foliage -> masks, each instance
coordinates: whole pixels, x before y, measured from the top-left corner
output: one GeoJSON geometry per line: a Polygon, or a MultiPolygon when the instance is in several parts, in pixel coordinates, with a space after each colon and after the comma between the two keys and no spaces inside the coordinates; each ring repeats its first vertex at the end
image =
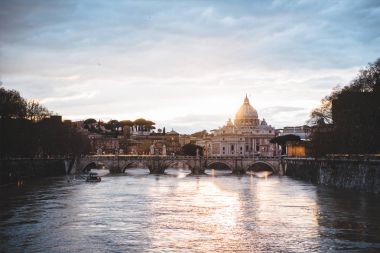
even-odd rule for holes
{"type": "Polygon", "coordinates": [[[47,119],[36,122],[25,119],[0,119],[0,133],[2,137],[2,141],[0,143],[0,154],[4,157],[28,157],[41,156],[64,155],[77,155],[89,153],[90,145],[88,138],[82,134],[70,124],[65,124],[61,122],[53,121],[47,119]]]}
{"type": "Polygon", "coordinates": [[[283,145],[290,141],[300,141],[300,137],[296,135],[290,134],[286,135],[284,135],[275,137],[270,140],[270,143],[277,143],[279,145],[283,145]]]}
{"type": "Polygon", "coordinates": [[[141,118],[137,119],[133,122],[134,126],[139,127],[140,131],[142,126],[142,129],[150,131],[151,129],[155,129],[154,124],[155,126],[155,122],[147,120],[144,119],[144,118],[141,118]]]}
{"type": "Polygon", "coordinates": [[[97,121],[95,119],[91,118],[87,119],[84,121],[85,126],[86,125],[88,125],[97,123],[97,121]]]}
{"type": "Polygon", "coordinates": [[[201,146],[191,143],[187,143],[189,144],[185,144],[181,149],[181,154],[183,155],[192,156],[196,156],[197,152],[197,148],[199,151],[198,151],[200,156],[203,156],[203,148],[201,146]]]}
{"type": "Polygon", "coordinates": [[[133,121],[129,120],[123,120],[119,122],[122,126],[133,126],[134,122],[133,124],[133,121]]]}
{"type": "Polygon", "coordinates": [[[136,119],[133,123],[135,124],[133,125],[137,125],[152,126],[156,124],[152,121],[146,120],[143,118],[138,118],[140,119],[136,119]]]}
{"type": "Polygon", "coordinates": [[[307,123],[311,125],[324,124],[331,124],[332,122],[332,101],[337,98],[338,94],[340,94],[341,91],[339,87],[340,86],[336,86],[330,95],[324,97],[321,101],[321,105],[318,107],[312,110],[311,115],[310,113],[310,118],[307,123]]]}
{"type": "Polygon", "coordinates": [[[51,112],[36,101],[27,101],[20,96],[19,92],[12,90],[6,90],[0,87],[0,157],[30,157],[39,156],[62,155],[78,155],[87,153],[90,149],[90,143],[87,137],[83,135],[69,122],[64,123],[46,117],[51,116],[51,112]]]}
{"type": "Polygon", "coordinates": [[[3,118],[21,118],[25,117],[27,108],[27,103],[25,99],[21,97],[20,93],[18,91],[14,90],[7,90],[1,87],[0,88],[0,117],[3,118]]]}
{"type": "Polygon", "coordinates": [[[31,100],[32,101],[28,101],[26,107],[26,118],[33,121],[39,121],[47,117],[52,115],[52,114],[48,109],[41,105],[37,101],[31,100]]]}
{"type": "Polygon", "coordinates": [[[122,127],[122,126],[119,121],[115,120],[111,120],[105,124],[105,127],[107,130],[111,130],[113,132],[119,132],[119,128],[122,127]]]}
{"type": "Polygon", "coordinates": [[[324,123],[329,124],[333,123],[332,112],[332,102],[338,98],[342,94],[346,94],[352,92],[373,92],[376,86],[380,86],[380,58],[373,63],[368,64],[367,68],[360,70],[358,75],[355,79],[351,81],[349,85],[342,88],[338,86],[334,87],[334,88],[330,95],[327,96],[322,99],[320,106],[312,110],[310,117],[307,123],[310,125],[316,125],[319,123],[324,123]]]}
{"type": "Polygon", "coordinates": [[[311,136],[311,152],[316,156],[322,156],[326,154],[339,153],[351,154],[366,153],[376,153],[380,151],[380,134],[378,130],[380,127],[380,57],[375,63],[371,63],[364,69],[360,70],[358,76],[346,86],[341,89],[336,89],[322,100],[321,106],[312,111],[309,123],[314,125],[311,136]]]}

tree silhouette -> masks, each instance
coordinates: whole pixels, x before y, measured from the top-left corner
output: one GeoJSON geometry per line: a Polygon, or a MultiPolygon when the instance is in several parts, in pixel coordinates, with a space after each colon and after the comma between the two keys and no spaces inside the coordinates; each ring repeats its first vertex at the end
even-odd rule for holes
{"type": "Polygon", "coordinates": [[[350,82],[350,84],[342,88],[338,86],[334,87],[330,95],[327,96],[322,99],[320,106],[312,110],[310,117],[307,123],[310,125],[317,125],[317,123],[322,121],[327,124],[333,123],[332,110],[332,106],[333,100],[338,100],[339,95],[348,93],[353,92],[374,92],[375,88],[380,86],[380,58],[373,63],[369,63],[365,69],[360,70],[358,76],[350,82]]]}
{"type": "Polygon", "coordinates": [[[198,151],[200,156],[203,156],[203,148],[201,146],[191,143],[187,143],[189,144],[185,144],[181,149],[182,156],[183,155],[192,156],[196,156],[197,152],[197,148],[199,151],[198,151]]]}
{"type": "Polygon", "coordinates": [[[0,88],[0,117],[3,118],[21,118],[25,117],[27,109],[27,103],[25,99],[21,97],[19,92],[15,90],[7,90],[1,87],[0,88]]]}
{"type": "Polygon", "coordinates": [[[326,154],[335,153],[353,154],[362,153],[375,153],[380,152],[380,117],[380,58],[373,63],[371,63],[364,69],[360,70],[358,76],[350,82],[350,84],[340,89],[336,88],[331,94],[323,99],[321,105],[312,111],[309,123],[314,125],[311,136],[311,141],[312,153],[317,156],[322,156],[326,154]]]}
{"type": "Polygon", "coordinates": [[[47,117],[52,115],[52,114],[48,109],[41,105],[37,101],[31,100],[32,101],[28,101],[26,107],[26,118],[33,121],[39,121],[47,117]]]}

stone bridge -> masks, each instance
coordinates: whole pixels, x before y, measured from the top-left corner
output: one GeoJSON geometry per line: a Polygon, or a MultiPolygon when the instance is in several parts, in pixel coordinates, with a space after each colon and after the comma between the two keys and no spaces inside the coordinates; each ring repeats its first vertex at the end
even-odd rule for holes
{"type": "Polygon", "coordinates": [[[109,169],[113,173],[123,173],[129,168],[147,168],[153,174],[163,174],[167,168],[185,168],[191,170],[191,174],[203,174],[206,169],[220,169],[229,170],[235,174],[243,174],[249,171],[257,172],[262,170],[273,171],[274,174],[283,174],[283,165],[282,160],[278,157],[242,157],[238,156],[224,157],[213,157],[173,156],[155,156],[147,155],[143,156],[121,155],[95,155],[83,157],[78,159],[74,167],[75,171],[80,173],[95,167],[103,166],[109,169]]]}

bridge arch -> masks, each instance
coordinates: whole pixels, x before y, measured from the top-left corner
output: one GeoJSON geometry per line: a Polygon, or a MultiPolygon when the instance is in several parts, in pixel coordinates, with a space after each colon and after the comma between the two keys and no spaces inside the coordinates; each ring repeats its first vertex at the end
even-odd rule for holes
{"type": "Polygon", "coordinates": [[[172,160],[170,161],[166,161],[164,165],[165,169],[167,169],[171,167],[172,166],[181,167],[183,169],[187,169],[191,170],[193,166],[192,165],[191,163],[187,161],[183,161],[179,160],[179,161],[172,160]]]}
{"type": "Polygon", "coordinates": [[[95,169],[97,166],[98,165],[94,162],[91,162],[89,163],[85,166],[83,167],[82,172],[83,173],[88,173],[91,169],[95,169]]]}
{"type": "Polygon", "coordinates": [[[249,165],[246,170],[249,172],[257,172],[268,171],[273,173],[277,172],[276,171],[273,165],[267,162],[263,161],[258,161],[249,165]]]}
{"type": "Polygon", "coordinates": [[[133,161],[131,162],[127,162],[122,168],[121,172],[124,173],[129,169],[132,168],[139,168],[146,169],[150,170],[149,169],[148,165],[143,162],[137,161],[133,161]]]}
{"type": "Polygon", "coordinates": [[[207,164],[207,168],[209,169],[222,170],[228,170],[233,171],[233,167],[229,164],[225,162],[219,161],[214,161],[207,164]]]}

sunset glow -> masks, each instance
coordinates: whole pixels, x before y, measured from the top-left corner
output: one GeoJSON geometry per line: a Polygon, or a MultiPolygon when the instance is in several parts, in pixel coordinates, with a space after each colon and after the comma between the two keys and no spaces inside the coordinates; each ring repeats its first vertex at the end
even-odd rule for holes
{"type": "Polygon", "coordinates": [[[151,2],[139,1],[108,2],[104,1],[65,1],[61,3],[53,1],[0,1],[0,12],[2,35],[0,39],[0,79],[4,87],[19,90],[24,97],[37,100],[68,119],[78,120],[92,117],[98,119],[134,119],[141,117],[153,119],[161,127],[166,126],[182,132],[190,132],[200,129],[212,129],[219,126],[236,111],[243,96],[247,93],[253,106],[260,112],[260,118],[266,118],[276,127],[304,124],[312,108],[318,105],[320,99],[336,85],[344,85],[355,76],[358,69],[376,58],[380,48],[378,33],[379,21],[379,8],[369,8],[376,2],[364,1],[337,2],[325,1],[262,1],[232,3],[220,1],[151,2]]]}

